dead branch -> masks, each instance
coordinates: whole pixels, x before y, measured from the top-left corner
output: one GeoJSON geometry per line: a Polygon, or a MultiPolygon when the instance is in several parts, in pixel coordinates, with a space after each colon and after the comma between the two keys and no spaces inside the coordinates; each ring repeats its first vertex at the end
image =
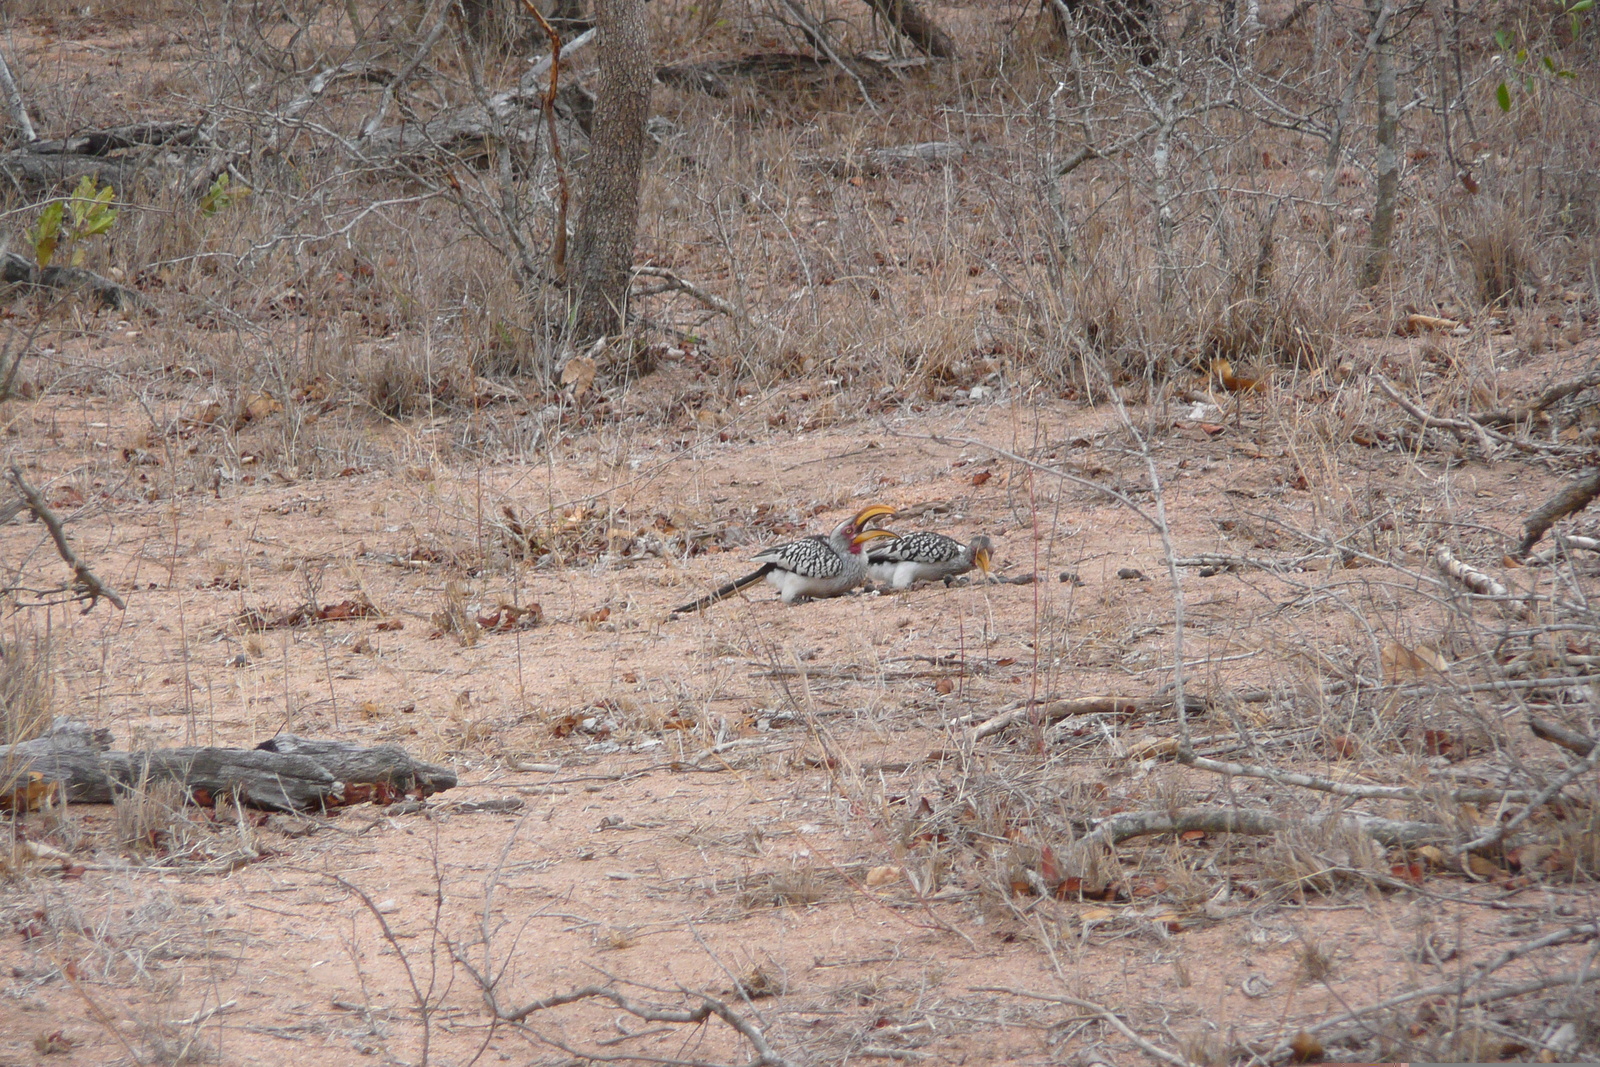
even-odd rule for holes
{"type": "MultiPolygon", "coordinates": [[[[1557,534],[1559,544],[1526,558],[1530,563],[1534,562],[1551,563],[1567,549],[1579,549],[1594,552],[1600,552],[1600,539],[1574,534],[1557,534]]],[[[0,396],[4,396],[4,391],[0,388],[0,396]]]]}
{"type": "Polygon", "coordinates": [[[1226,808],[1199,808],[1174,814],[1165,810],[1120,814],[1104,820],[1091,832],[1077,841],[1075,846],[1080,852],[1099,846],[1111,847],[1136,837],[1180,833],[1197,830],[1209,833],[1237,833],[1249,835],[1265,835],[1307,829],[1319,830],[1346,827],[1359,831],[1388,846],[1410,846],[1446,843],[1453,835],[1448,827],[1435,823],[1393,820],[1357,814],[1336,813],[1298,818],[1287,818],[1263,812],[1226,808]]]}
{"type": "Polygon", "coordinates": [[[11,478],[35,517],[46,526],[61,558],[72,570],[74,576],[72,589],[79,600],[85,594],[89,596],[90,604],[82,610],[86,614],[102,596],[120,610],[126,610],[125,602],[116,592],[102,582],[87,565],[78,558],[66,539],[61,520],[48,505],[39,491],[28,483],[17,466],[13,464],[10,468],[11,478]]]}
{"type": "Polygon", "coordinates": [[[809,43],[854,80],[863,99],[871,111],[877,114],[879,110],[859,72],[840,57],[830,44],[823,28],[816,23],[795,0],[781,0],[799,24],[802,33],[809,43]]]}
{"type": "Polygon", "coordinates": [[[700,1002],[698,1006],[686,1009],[663,1008],[639,1002],[608,986],[586,986],[535,1001],[521,1008],[508,1012],[502,1012],[494,1002],[492,991],[485,987],[484,992],[491,1009],[501,1021],[521,1024],[531,1015],[548,1009],[591,999],[609,1000],[622,1010],[644,1021],[697,1025],[715,1015],[747,1040],[757,1053],[757,1059],[752,1062],[752,1067],[795,1067],[794,1063],[772,1049],[762,1031],[718,999],[699,991],[683,991],[700,1002]]]}
{"type": "Polygon", "coordinates": [[[1406,396],[1382,374],[1374,372],[1373,377],[1383,392],[1408,414],[1425,427],[1439,428],[1451,430],[1457,437],[1464,440],[1467,434],[1474,435],[1485,452],[1491,454],[1495,451],[1491,436],[1508,443],[1509,439],[1469,419],[1456,419],[1440,417],[1428,412],[1415,401],[1406,396]]]}
{"type": "Polygon", "coordinates": [[[753,319],[732,303],[682,278],[672,271],[665,268],[645,265],[632,267],[633,274],[637,277],[648,277],[660,279],[665,290],[681,291],[712,310],[729,317],[746,326],[758,326],[770,331],[779,332],[776,327],[762,320],[753,319]]]}
{"type": "Polygon", "coordinates": [[[1499,426],[1522,422],[1543,411],[1566,398],[1591,387],[1600,386],[1600,369],[1596,369],[1583,376],[1554,384],[1525,405],[1517,408],[1504,408],[1472,413],[1470,419],[1481,424],[1499,426]]]}
{"type": "Polygon", "coordinates": [[[1116,1029],[1152,1057],[1177,1067],[1195,1067],[1189,1060],[1153,1044],[1135,1032],[1114,1013],[1105,1007],[1094,1002],[1063,995],[1048,994],[1007,987],[972,987],[973,992],[997,992],[1027,998],[1077,1007],[1095,1014],[1106,1020],[1116,1029]]]}
{"type": "MultiPolygon", "coordinates": [[[[481,103],[440,111],[426,120],[381,127],[367,132],[361,144],[344,145],[354,155],[373,162],[395,163],[412,158],[482,154],[497,138],[497,123],[505,135],[523,144],[535,141],[547,88],[542,82],[549,72],[595,39],[595,30],[589,30],[563,45],[558,57],[546,56],[528,69],[516,87],[493,95],[481,103]]],[[[578,121],[562,118],[562,141],[586,151],[587,137],[578,121]]],[[[350,76],[368,76],[359,70],[350,76]]]]}
{"type": "Polygon", "coordinates": [[[1530,717],[1528,721],[1529,728],[1535,736],[1573,752],[1581,757],[1589,755],[1597,745],[1595,740],[1583,734],[1569,730],[1536,717],[1530,717]]]}
{"type": "Polygon", "coordinates": [[[1524,524],[1524,536],[1512,554],[1518,557],[1525,557],[1556,521],[1582,510],[1600,494],[1600,466],[1596,466],[1558,491],[1528,517],[1524,524]]]}
{"type": "Polygon", "coordinates": [[[967,735],[970,740],[977,741],[1002,731],[1018,722],[1038,720],[1043,725],[1068,717],[1096,714],[1131,716],[1151,709],[1151,701],[1128,697],[1097,696],[1056,701],[1030,708],[1017,708],[992,717],[970,728],[967,735]]]}
{"type": "Polygon", "coordinates": [[[1053,176],[1057,179],[1064,178],[1084,163],[1093,160],[1110,158],[1134,146],[1147,137],[1161,129],[1161,123],[1156,122],[1148,125],[1139,131],[1123,138],[1104,148],[1097,148],[1092,145],[1085,145],[1067,159],[1056,165],[1053,176]]]}
{"type": "Polygon", "coordinates": [[[869,149],[862,153],[843,157],[808,156],[797,160],[804,166],[841,178],[856,176],[875,177],[897,167],[915,164],[941,164],[959,161],[966,155],[966,149],[959,144],[945,140],[869,149]]]}
{"type": "Polygon", "coordinates": [[[870,6],[925,54],[937,58],[953,58],[956,54],[956,49],[952,41],[939,25],[912,0],[867,0],[870,6]]]}
{"type": "Polygon", "coordinates": [[[1506,597],[1510,595],[1506,587],[1491,576],[1454,557],[1447,547],[1440,545],[1434,551],[1433,558],[1435,563],[1445,574],[1461,583],[1472,592],[1477,594],[1498,597],[1506,597]]]}
{"type": "Polygon", "coordinates": [[[1526,800],[1531,795],[1523,791],[1458,790],[1446,794],[1405,786],[1361,785],[1298,772],[1287,771],[1265,766],[1218,761],[1198,756],[1184,760],[1174,744],[1166,754],[1179,755],[1180,761],[1199,769],[1228,776],[1252,777],[1340,796],[1363,799],[1415,800],[1445,798],[1459,802],[1481,803],[1488,797],[1495,801],[1509,799],[1526,800]]]}
{"type": "MultiPolygon", "coordinates": [[[[32,288],[45,288],[67,291],[84,291],[98,299],[103,306],[117,310],[127,310],[138,306],[144,302],[138,293],[96,273],[82,268],[53,266],[40,268],[15,252],[0,253],[0,282],[32,288]]],[[[0,158],[0,172],[5,168],[4,160],[0,158]]]]}
{"type": "Polygon", "coordinates": [[[0,50],[0,92],[4,93],[10,118],[21,134],[24,141],[29,143],[36,142],[38,138],[27,111],[25,100],[11,72],[3,52],[0,50]]]}
{"type": "MultiPolygon", "coordinates": [[[[1307,1026],[1298,1026],[1294,1029],[1314,1035],[1327,1035],[1327,1043],[1335,1043],[1343,1038],[1367,1032],[1369,1027],[1357,1021],[1421,999],[1443,996],[1461,998],[1456,1009],[1476,1007],[1546,989],[1600,980],[1600,969],[1589,968],[1531,980],[1469,994],[1468,990],[1505,965],[1532,952],[1577,939],[1589,940],[1597,935],[1596,923],[1569,927],[1511,947],[1459,979],[1396,995],[1366,1007],[1346,1012],[1307,1026]]],[[[1269,1062],[1281,1060],[1292,1051],[1287,1037],[1261,1058],[1269,1062]]]]}
{"type": "Polygon", "coordinates": [[[557,214],[554,227],[551,259],[554,277],[558,283],[565,284],[567,280],[567,257],[568,217],[570,202],[569,182],[558,129],[555,106],[559,89],[560,67],[562,44],[559,33],[531,0],[522,0],[525,7],[545,32],[551,44],[549,56],[549,83],[542,104],[548,127],[551,153],[557,176],[557,214]]]}
{"type": "Polygon", "coordinates": [[[456,775],[447,768],[415,760],[398,745],[361,746],[281,735],[254,749],[191,747],[123,752],[109,750],[109,731],[90,731],[81,724],[60,719],[44,737],[0,748],[0,765],[7,783],[38,773],[45,788],[77,803],[111,803],[119,793],[153,781],[176,781],[197,804],[210,805],[218,798],[234,794],[244,804],[268,810],[285,811],[328,808],[368,801],[386,803],[407,794],[425,796],[456,786],[456,775]]]}
{"type": "Polygon", "coordinates": [[[86,175],[124,191],[133,187],[138,175],[146,171],[153,152],[181,148],[196,152],[214,152],[217,147],[203,128],[192,123],[172,122],[146,122],[75,134],[65,138],[50,140],[33,140],[21,148],[0,155],[0,173],[20,188],[48,190],[77,183],[86,175]],[[128,155],[113,154],[135,149],[142,150],[128,155]]]}
{"type": "Polygon", "coordinates": [[[1523,809],[1509,819],[1497,820],[1493,828],[1467,843],[1456,846],[1450,853],[1454,856],[1461,856],[1496,846],[1510,835],[1535,812],[1562,791],[1570,783],[1585,774],[1592,774],[1600,764],[1600,746],[1595,746],[1584,759],[1574,764],[1554,779],[1525,805],[1523,809]]]}
{"type": "MultiPolygon", "coordinates": [[[[656,69],[656,78],[664,84],[680,89],[698,91],[717,98],[730,96],[730,90],[724,78],[731,76],[770,78],[777,76],[815,74],[828,68],[830,64],[825,58],[797,53],[755,53],[726,58],[691,63],[664,65],[656,69]]],[[[859,64],[866,61],[857,55],[853,60],[859,64]]]]}

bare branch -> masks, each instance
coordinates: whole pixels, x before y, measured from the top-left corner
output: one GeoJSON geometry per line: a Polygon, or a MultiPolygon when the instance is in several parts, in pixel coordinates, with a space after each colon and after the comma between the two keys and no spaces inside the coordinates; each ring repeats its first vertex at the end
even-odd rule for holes
{"type": "Polygon", "coordinates": [[[20,131],[24,141],[31,143],[37,141],[38,137],[28,114],[25,101],[8,65],[4,53],[0,50],[0,92],[4,93],[10,118],[20,131]]]}
{"type": "Polygon", "coordinates": [[[61,558],[73,570],[75,591],[80,589],[91,598],[89,605],[82,610],[86,614],[102,596],[120,610],[126,610],[126,605],[122,597],[101,581],[88,566],[79,559],[67,541],[60,518],[50,508],[39,491],[26,481],[17,464],[10,467],[11,478],[32,512],[47,527],[61,558]]]}

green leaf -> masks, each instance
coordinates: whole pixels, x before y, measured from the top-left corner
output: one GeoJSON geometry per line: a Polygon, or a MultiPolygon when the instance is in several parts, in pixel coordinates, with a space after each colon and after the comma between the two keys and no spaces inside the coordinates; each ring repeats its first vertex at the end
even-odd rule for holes
{"type": "Polygon", "coordinates": [[[105,210],[98,213],[89,220],[81,232],[81,236],[85,237],[103,234],[110,229],[118,214],[117,210],[105,210]]]}
{"type": "Polygon", "coordinates": [[[1507,83],[1503,81],[1498,85],[1496,92],[1496,101],[1498,105],[1503,112],[1509,112],[1511,109],[1511,98],[1509,89],[1507,83]]]}
{"type": "Polygon", "coordinates": [[[1504,30],[1497,30],[1494,34],[1494,38],[1499,49],[1503,52],[1509,52],[1511,48],[1511,38],[1504,30]]]}
{"type": "Polygon", "coordinates": [[[1553,58],[1547,55],[1541,58],[1546,69],[1552,73],[1557,72],[1557,66],[1553,58]]]}
{"type": "Polygon", "coordinates": [[[1557,77],[1563,79],[1572,80],[1576,78],[1575,73],[1569,70],[1564,69],[1557,72],[1557,77]]]}
{"type": "Polygon", "coordinates": [[[1526,49],[1519,49],[1516,54],[1516,61],[1519,65],[1525,63],[1528,57],[1528,53],[1526,49]]]}
{"type": "Polygon", "coordinates": [[[41,268],[49,266],[58,244],[65,204],[61,201],[56,199],[42,209],[35,225],[29,232],[29,237],[35,248],[37,262],[41,268]]]}
{"type": "Polygon", "coordinates": [[[85,258],[85,250],[81,245],[74,248],[71,258],[71,265],[75,267],[81,266],[85,258]]]}
{"type": "Polygon", "coordinates": [[[1579,14],[1594,8],[1594,0],[1576,0],[1578,1],[1566,9],[1569,14],[1579,14]]]}

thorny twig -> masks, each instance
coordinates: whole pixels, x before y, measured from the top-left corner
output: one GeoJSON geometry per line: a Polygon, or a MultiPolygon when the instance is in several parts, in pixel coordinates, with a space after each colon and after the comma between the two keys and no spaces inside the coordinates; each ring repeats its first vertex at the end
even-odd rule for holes
{"type": "Polygon", "coordinates": [[[757,1058],[751,1062],[750,1067],[797,1067],[794,1063],[773,1050],[762,1031],[720,1000],[700,991],[683,991],[686,995],[701,1001],[697,1007],[683,1009],[662,1008],[637,1001],[608,986],[590,985],[541,999],[509,1012],[505,1012],[492,1005],[500,1021],[521,1024],[531,1015],[544,1010],[590,999],[607,999],[624,1011],[644,1021],[689,1024],[699,1024],[714,1015],[745,1038],[756,1052],[757,1058]]]}
{"type": "Polygon", "coordinates": [[[1043,993],[1007,987],[972,987],[973,992],[994,992],[1077,1007],[1094,1013],[1104,1019],[1146,1053],[1157,1059],[1177,1067],[1195,1067],[1190,1061],[1179,1055],[1161,1048],[1141,1036],[1125,1023],[1111,1010],[1097,1003],[1068,996],[1043,993]]]}
{"type": "MultiPolygon", "coordinates": [[[[17,465],[10,466],[10,476],[26,502],[29,509],[46,527],[54,542],[61,558],[72,570],[74,575],[73,590],[81,590],[89,596],[90,604],[82,610],[86,615],[102,596],[120,610],[127,609],[123,598],[101,581],[87,565],[79,559],[67,541],[61,520],[48,505],[39,491],[26,481],[17,465]]],[[[82,593],[76,595],[81,599],[82,593]]]]}

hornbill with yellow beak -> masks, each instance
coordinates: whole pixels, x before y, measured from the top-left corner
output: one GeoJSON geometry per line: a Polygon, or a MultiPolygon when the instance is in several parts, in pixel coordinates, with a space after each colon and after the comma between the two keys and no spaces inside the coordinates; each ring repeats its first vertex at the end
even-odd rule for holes
{"type": "Polygon", "coordinates": [[[871,540],[894,536],[884,530],[863,530],[867,522],[894,514],[894,508],[874,503],[838,525],[827,537],[819,535],[777,545],[751,557],[762,567],[697,600],[674,609],[672,616],[701,610],[762,579],[777,588],[784,603],[791,604],[806,600],[839,596],[860,585],[866,579],[867,567],[863,546],[871,540]]]}
{"type": "Polygon", "coordinates": [[[897,590],[909,589],[916,581],[947,579],[966,573],[976,566],[987,575],[991,572],[992,542],[987,535],[979,535],[965,545],[950,537],[936,532],[915,532],[874,547],[868,552],[868,569],[870,577],[897,590]]]}

